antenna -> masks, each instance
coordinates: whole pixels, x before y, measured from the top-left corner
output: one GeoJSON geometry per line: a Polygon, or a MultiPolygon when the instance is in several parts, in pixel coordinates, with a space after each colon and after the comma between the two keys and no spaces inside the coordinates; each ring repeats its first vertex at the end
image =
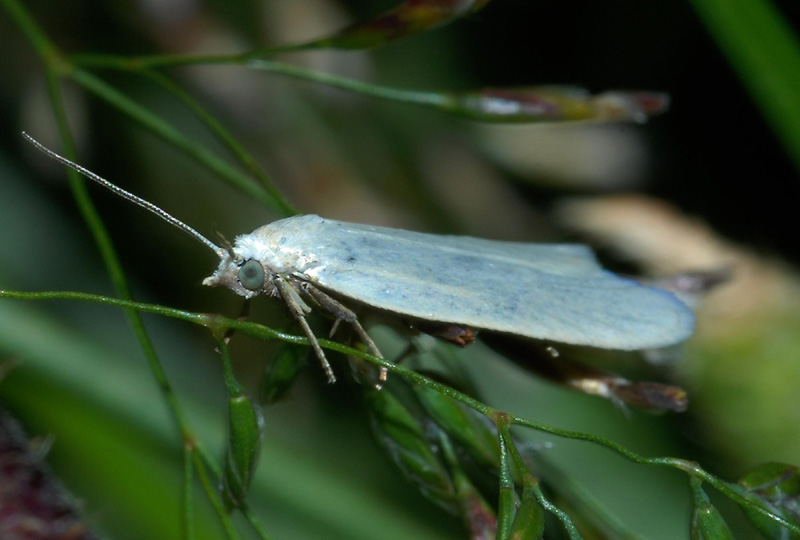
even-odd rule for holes
{"type": "Polygon", "coordinates": [[[151,212],[167,222],[197,239],[215,252],[220,258],[224,259],[225,250],[212,242],[193,228],[173,216],[159,207],[117,186],[105,179],[47,148],[25,132],[22,132],[22,136],[39,150],[53,159],[67,166],[93,181],[105,187],[117,195],[151,212]]]}

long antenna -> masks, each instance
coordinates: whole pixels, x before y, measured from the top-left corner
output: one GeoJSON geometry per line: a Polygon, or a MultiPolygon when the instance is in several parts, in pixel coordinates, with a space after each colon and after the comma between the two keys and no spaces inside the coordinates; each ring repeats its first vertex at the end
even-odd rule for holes
{"type": "Polygon", "coordinates": [[[21,135],[43,153],[108,189],[117,195],[148,210],[167,222],[197,239],[211,249],[223,260],[226,251],[212,242],[193,228],[173,216],[159,207],[117,186],[105,179],[47,148],[25,132],[21,135]]]}

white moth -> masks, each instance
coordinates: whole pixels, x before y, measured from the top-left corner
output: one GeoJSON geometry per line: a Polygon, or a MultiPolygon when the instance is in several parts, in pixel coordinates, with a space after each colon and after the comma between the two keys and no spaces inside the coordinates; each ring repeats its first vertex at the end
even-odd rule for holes
{"type": "Polygon", "coordinates": [[[516,243],[457,236],[444,236],[328,220],[312,214],[281,219],[236,238],[233,246],[220,247],[168,213],[53,152],[23,133],[24,137],[49,156],[70,167],[121,196],[145,208],[204,243],[218,255],[221,264],[203,283],[208,286],[223,286],[248,299],[261,294],[281,297],[303,328],[331,383],[335,376],[305,318],[312,310],[309,303],[352,325],[373,355],[382,356],[352,311],[334,297],[413,320],[482,329],[551,342],[623,350],[635,350],[665,347],[684,341],[693,332],[694,316],[688,307],[669,292],[614,275],[600,267],[589,247],[581,245],[516,243]]]}

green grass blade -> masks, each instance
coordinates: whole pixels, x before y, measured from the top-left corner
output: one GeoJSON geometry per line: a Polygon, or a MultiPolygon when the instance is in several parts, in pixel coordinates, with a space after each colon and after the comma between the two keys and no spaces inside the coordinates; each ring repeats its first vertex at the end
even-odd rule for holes
{"type": "Polygon", "coordinates": [[[769,0],[692,0],[692,4],[709,31],[751,95],[798,169],[800,169],[800,43],[789,24],[769,0]]]}
{"type": "Polygon", "coordinates": [[[93,75],[81,69],[75,69],[68,74],[75,81],[89,91],[109,103],[118,110],[130,116],[133,120],[181,150],[235,187],[247,194],[271,209],[283,214],[292,213],[282,202],[248,176],[229,164],[205,147],[178,131],[175,127],[93,75]]]}

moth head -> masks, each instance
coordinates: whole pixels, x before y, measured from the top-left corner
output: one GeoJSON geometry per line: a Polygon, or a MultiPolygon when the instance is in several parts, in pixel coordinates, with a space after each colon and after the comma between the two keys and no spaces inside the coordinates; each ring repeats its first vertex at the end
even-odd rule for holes
{"type": "Polygon", "coordinates": [[[228,245],[226,250],[222,252],[220,263],[214,273],[202,282],[207,286],[223,286],[248,299],[263,293],[273,294],[274,286],[271,279],[270,251],[258,237],[252,233],[237,237],[233,246],[228,245]]]}
{"type": "Polygon", "coordinates": [[[221,261],[214,273],[203,281],[203,285],[214,287],[221,286],[226,287],[235,293],[246,298],[251,298],[265,292],[271,293],[273,286],[268,278],[268,274],[261,262],[255,259],[245,259],[238,257],[233,258],[226,256],[221,261]]]}

